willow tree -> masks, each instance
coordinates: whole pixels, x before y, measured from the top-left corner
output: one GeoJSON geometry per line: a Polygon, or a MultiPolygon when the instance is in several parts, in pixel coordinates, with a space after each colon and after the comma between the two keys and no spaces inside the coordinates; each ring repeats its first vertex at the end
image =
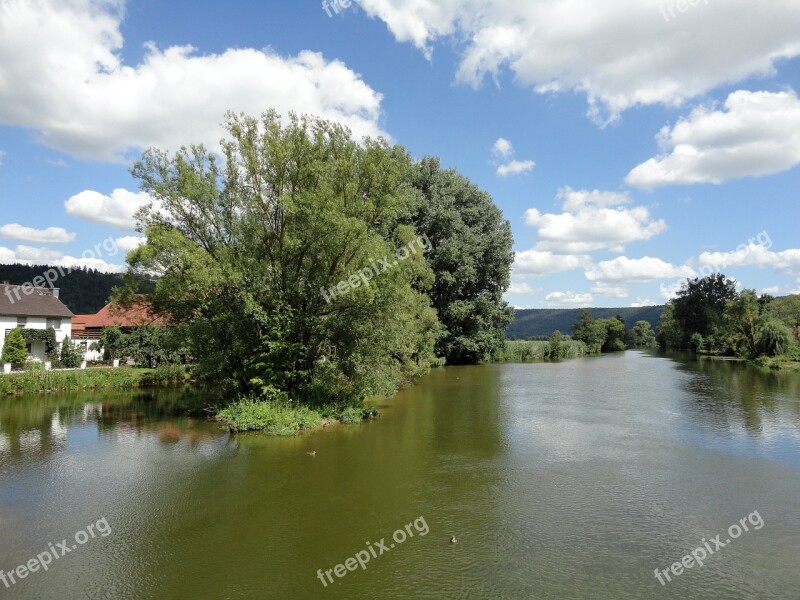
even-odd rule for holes
{"type": "Polygon", "coordinates": [[[356,142],[346,128],[328,121],[292,114],[284,121],[272,110],[259,119],[228,113],[225,124],[229,137],[222,142],[221,159],[200,145],[171,154],[151,148],[131,170],[156,203],[138,216],[147,242],[128,256],[132,273],[158,273],[154,302],[156,310],[185,326],[193,352],[205,376],[231,381],[244,391],[254,390],[269,396],[279,393],[307,403],[329,402],[356,403],[367,395],[392,393],[401,382],[423,373],[434,361],[434,347],[440,328],[426,292],[434,278],[422,251],[395,258],[396,251],[411,244],[418,236],[408,219],[418,208],[418,195],[410,185],[411,160],[402,148],[389,146],[383,139],[356,142]]]}

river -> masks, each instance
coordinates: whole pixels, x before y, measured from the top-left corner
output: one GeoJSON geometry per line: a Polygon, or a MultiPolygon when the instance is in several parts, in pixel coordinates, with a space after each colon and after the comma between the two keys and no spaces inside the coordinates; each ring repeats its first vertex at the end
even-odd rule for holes
{"type": "Polygon", "coordinates": [[[0,598],[57,599],[451,598],[456,599],[800,599],[800,376],[757,371],[739,364],[628,352],[616,355],[551,363],[441,368],[380,406],[383,417],[360,426],[338,426],[291,438],[231,434],[204,416],[209,397],[178,391],[0,398],[0,568],[15,579],[0,583],[0,598]],[[700,564],[669,569],[694,551],[700,564]],[[33,567],[19,576],[17,565],[33,567]]]}

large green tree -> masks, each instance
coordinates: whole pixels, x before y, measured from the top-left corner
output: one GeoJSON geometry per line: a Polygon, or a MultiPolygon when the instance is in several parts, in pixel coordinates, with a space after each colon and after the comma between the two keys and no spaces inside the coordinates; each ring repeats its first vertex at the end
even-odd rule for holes
{"type": "Polygon", "coordinates": [[[434,280],[422,251],[399,253],[399,249],[421,248],[412,220],[419,206],[419,195],[410,185],[413,166],[407,152],[382,140],[355,141],[345,127],[319,119],[291,115],[284,121],[272,110],[259,119],[229,113],[225,123],[230,137],[222,143],[223,161],[199,145],[172,154],[150,149],[132,169],[143,189],[159,201],[159,210],[142,211],[139,218],[148,241],[128,256],[133,273],[159,273],[153,306],[174,323],[184,326],[203,375],[232,382],[244,391],[284,392],[297,401],[355,403],[367,395],[392,393],[399,384],[424,372],[435,361],[434,346],[441,329],[426,292],[434,280]]]}
{"type": "Polygon", "coordinates": [[[429,294],[445,331],[437,346],[437,353],[450,364],[469,364],[489,359],[503,348],[506,328],[513,318],[513,312],[502,298],[509,285],[510,268],[514,257],[512,250],[513,240],[510,225],[489,195],[454,170],[443,170],[437,158],[427,157],[415,166],[413,185],[424,197],[410,220],[417,230],[427,235],[432,244],[427,261],[435,273],[435,280],[429,294]]]}
{"type": "Polygon", "coordinates": [[[692,334],[699,333],[704,339],[710,335],[716,336],[722,325],[724,311],[727,303],[737,297],[735,280],[728,279],[722,274],[716,273],[703,278],[697,278],[687,281],[678,292],[676,298],[670,302],[674,308],[670,318],[674,318],[682,335],[680,340],[675,340],[675,347],[687,348],[692,334]]]}
{"type": "Polygon", "coordinates": [[[727,333],[727,344],[734,353],[741,356],[752,357],[757,355],[757,349],[760,309],[759,300],[755,290],[746,289],[727,302],[724,313],[724,326],[727,333]]]}
{"type": "Polygon", "coordinates": [[[642,320],[635,322],[631,332],[631,340],[635,348],[649,348],[656,345],[656,337],[649,322],[642,320]]]}

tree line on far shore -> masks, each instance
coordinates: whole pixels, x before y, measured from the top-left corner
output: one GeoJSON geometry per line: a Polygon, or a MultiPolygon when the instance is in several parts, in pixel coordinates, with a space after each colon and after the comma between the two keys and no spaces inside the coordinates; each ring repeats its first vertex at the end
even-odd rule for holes
{"type": "Polygon", "coordinates": [[[687,281],[674,299],[666,306],[657,329],[658,339],[661,345],[668,348],[688,350],[703,354],[737,357],[757,361],[763,365],[778,368],[784,363],[800,360],[800,294],[777,298],[766,294],[758,295],[754,289],[737,290],[737,282],[719,273],[705,277],[687,281]]]}

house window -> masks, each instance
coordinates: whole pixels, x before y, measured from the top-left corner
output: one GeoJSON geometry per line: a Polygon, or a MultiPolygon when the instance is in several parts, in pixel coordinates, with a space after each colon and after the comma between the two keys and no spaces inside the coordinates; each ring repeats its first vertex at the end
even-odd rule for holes
{"type": "Polygon", "coordinates": [[[47,328],[52,328],[57,330],[61,328],[62,319],[47,319],[47,328]]]}
{"type": "Polygon", "coordinates": [[[27,317],[17,317],[17,327],[21,327],[24,328],[27,324],[27,317]]]}

